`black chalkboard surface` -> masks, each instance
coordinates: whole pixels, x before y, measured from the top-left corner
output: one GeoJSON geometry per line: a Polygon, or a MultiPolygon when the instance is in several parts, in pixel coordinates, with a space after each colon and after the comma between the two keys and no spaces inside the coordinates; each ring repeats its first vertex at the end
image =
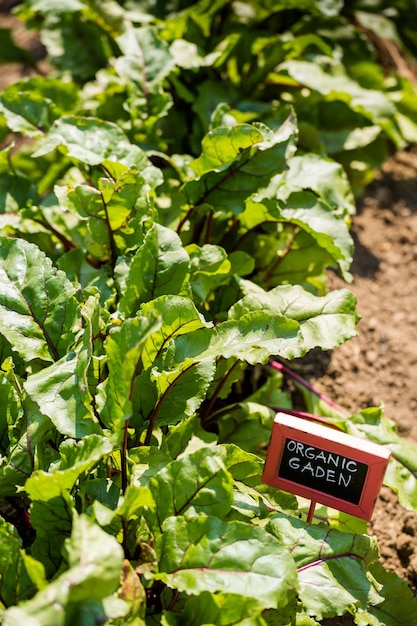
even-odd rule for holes
{"type": "Polygon", "coordinates": [[[354,459],[307,444],[302,443],[294,439],[286,438],[278,471],[278,476],[298,483],[305,486],[345,500],[354,504],[359,504],[368,470],[368,465],[354,459]]]}
{"type": "Polygon", "coordinates": [[[391,453],[389,449],[364,439],[360,439],[333,429],[325,425],[283,413],[276,413],[262,479],[264,483],[326,505],[367,520],[371,518],[376,498],[381,488],[385,472],[391,453]]]}

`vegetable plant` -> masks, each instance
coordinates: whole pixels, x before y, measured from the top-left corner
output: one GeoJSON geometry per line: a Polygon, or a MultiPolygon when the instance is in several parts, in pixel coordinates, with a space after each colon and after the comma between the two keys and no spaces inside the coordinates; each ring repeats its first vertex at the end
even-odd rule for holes
{"type": "MultiPolygon", "coordinates": [[[[367,535],[365,522],[321,508],[313,525],[305,523],[305,503],[261,483],[263,462],[276,409],[292,409],[282,376],[293,375],[287,363],[314,348],[333,349],[356,334],[356,301],[349,289],[327,290],[327,271],[338,271],[349,283],[353,244],[349,231],[355,194],[370,178],[389,150],[413,140],[417,130],[411,82],[395,73],[384,77],[368,38],[353,17],[366,21],[368,3],[306,0],[300,8],[291,2],[176,2],[164,3],[67,0],[59,4],[28,0],[17,7],[19,17],[40,33],[51,67],[46,77],[36,74],[4,88],[0,98],[0,127],[4,143],[0,158],[0,604],[3,626],[89,624],[312,626],[327,618],[350,614],[356,625],[410,624],[417,605],[405,582],[379,565],[377,538],[367,535]]],[[[394,424],[376,407],[349,416],[298,379],[308,409],[344,431],[390,446],[393,457],[385,480],[405,507],[417,511],[415,449],[396,434],[394,424]]],[[[10,36],[0,54],[4,63],[23,55],[10,36]]]]}

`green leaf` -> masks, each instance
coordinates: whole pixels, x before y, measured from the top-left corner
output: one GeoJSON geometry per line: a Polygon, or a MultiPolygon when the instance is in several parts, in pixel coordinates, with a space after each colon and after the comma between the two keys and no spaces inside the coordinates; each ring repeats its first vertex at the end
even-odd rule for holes
{"type": "Polygon", "coordinates": [[[417,601],[406,581],[400,578],[395,572],[391,572],[384,569],[381,563],[374,563],[371,568],[371,573],[382,587],[378,592],[384,599],[383,603],[368,608],[368,610],[364,611],[359,610],[355,618],[355,622],[360,626],[384,624],[386,626],[405,626],[409,623],[412,623],[417,610],[417,601]]]}
{"type": "Polygon", "coordinates": [[[170,463],[172,459],[166,454],[164,452],[153,446],[143,446],[143,445],[137,448],[131,448],[129,451],[129,461],[133,463],[131,471],[131,480],[133,485],[147,486],[151,478],[170,463]]]}
{"type": "Polygon", "coordinates": [[[275,511],[283,512],[287,514],[296,515],[299,509],[297,501],[294,495],[269,487],[262,482],[262,475],[264,467],[264,460],[257,455],[248,452],[233,444],[223,444],[222,448],[226,450],[227,454],[225,462],[226,467],[235,480],[235,494],[234,509],[246,517],[263,519],[271,515],[275,511]]]}
{"type": "Polygon", "coordinates": [[[193,415],[172,426],[168,426],[167,431],[161,443],[161,451],[167,453],[170,459],[176,459],[180,454],[196,450],[200,447],[205,447],[213,444],[217,442],[217,438],[214,433],[210,433],[203,429],[201,425],[201,421],[199,415],[193,415]]]}
{"type": "Polygon", "coordinates": [[[133,423],[139,428],[145,421],[149,422],[146,444],[150,443],[149,438],[155,424],[162,425],[175,424],[185,417],[189,417],[195,413],[205,399],[208,388],[213,379],[215,368],[214,358],[192,359],[184,357],[178,366],[173,366],[168,370],[153,368],[144,372],[136,381],[133,399],[133,423]],[[138,414],[141,420],[136,422],[138,414]]]}
{"type": "Polygon", "coordinates": [[[193,596],[188,599],[183,610],[178,616],[166,612],[164,617],[166,621],[166,626],[177,626],[181,623],[193,624],[193,626],[203,626],[208,624],[212,624],[218,626],[264,626],[265,624],[261,617],[262,611],[262,607],[255,598],[247,597],[230,593],[212,593],[204,591],[197,596],[193,596]]]}
{"type": "Polygon", "coordinates": [[[37,590],[30,577],[27,572],[26,563],[24,557],[24,552],[21,546],[22,542],[17,532],[12,525],[7,523],[0,517],[0,586],[1,608],[6,608],[11,605],[15,604],[16,600],[22,600],[28,598],[37,590]]]}
{"type": "Polygon", "coordinates": [[[164,523],[163,532],[157,543],[160,573],[158,577],[170,587],[195,595],[205,591],[214,592],[222,592],[226,589],[231,593],[257,600],[262,607],[283,608],[293,600],[297,591],[296,571],[292,558],[285,548],[271,535],[263,529],[238,522],[225,523],[216,518],[200,515],[192,518],[176,517],[168,518],[164,523]]]}
{"type": "MultiPolygon", "coordinates": [[[[97,71],[106,66],[111,54],[112,44],[103,28],[107,29],[114,20],[108,11],[102,12],[92,10],[94,5],[87,5],[79,0],[66,0],[59,6],[48,0],[43,0],[40,4],[46,14],[43,22],[42,33],[42,41],[47,50],[49,60],[59,71],[61,75],[70,76],[78,82],[84,83],[89,80],[93,80],[97,71]],[[81,39],[85,45],[76,45],[81,39]]],[[[102,11],[107,3],[101,5],[102,11]]]]}
{"type": "Polygon", "coordinates": [[[128,319],[119,327],[114,328],[106,340],[105,347],[108,358],[109,375],[105,387],[108,414],[102,416],[117,430],[121,427],[123,420],[131,416],[134,382],[141,369],[141,355],[147,340],[151,337],[153,333],[158,331],[161,325],[161,320],[152,314],[147,317],[140,317],[128,319]]]}
{"type": "Polygon", "coordinates": [[[3,454],[10,444],[11,434],[10,432],[12,428],[18,421],[22,414],[22,406],[17,392],[15,388],[8,379],[7,375],[2,371],[0,371],[0,449],[3,454]]]}
{"type": "Polygon", "coordinates": [[[91,357],[87,346],[76,351],[72,351],[55,363],[28,377],[24,384],[24,388],[28,395],[38,406],[41,413],[49,418],[59,432],[64,435],[75,438],[80,438],[101,430],[95,417],[92,404],[92,397],[88,389],[87,380],[87,371],[91,357]]]}
{"type": "Polygon", "coordinates": [[[342,271],[343,278],[348,281],[353,280],[349,271],[353,256],[353,241],[349,233],[348,226],[344,221],[337,216],[330,206],[318,200],[313,193],[305,192],[295,192],[288,197],[287,201],[290,208],[282,208],[281,213],[282,221],[291,223],[301,228],[310,235],[317,245],[328,253],[342,271]]]}
{"type": "Polygon", "coordinates": [[[38,202],[38,197],[35,186],[25,177],[19,174],[7,173],[0,173],[0,226],[10,226],[10,216],[5,216],[3,221],[1,213],[18,213],[19,210],[29,207],[38,202]]]}
{"type": "Polygon", "coordinates": [[[245,200],[262,186],[266,185],[274,174],[285,169],[287,156],[290,152],[296,130],[293,120],[289,118],[274,134],[266,127],[259,124],[217,128],[203,138],[202,155],[192,165],[198,179],[184,183],[183,192],[188,204],[193,207],[209,203],[219,210],[238,214],[243,211],[245,200]]]}
{"type": "Polygon", "coordinates": [[[61,485],[62,477],[56,477],[43,471],[38,470],[32,474],[25,484],[25,490],[32,502],[30,512],[31,523],[36,533],[36,537],[31,549],[31,555],[43,564],[48,578],[54,574],[62,563],[62,549],[65,538],[69,536],[71,531],[73,515],[75,511],[75,505],[63,480],[61,485]]]}
{"type": "Polygon", "coordinates": [[[231,320],[218,324],[215,328],[198,330],[191,334],[178,338],[175,343],[176,348],[175,361],[181,363],[188,357],[202,359],[221,356],[227,359],[233,357],[252,364],[266,362],[270,355],[275,354],[294,356],[297,351],[296,347],[298,330],[298,324],[294,321],[278,315],[272,316],[259,310],[244,314],[239,320],[231,320]]]}
{"type": "Polygon", "coordinates": [[[392,454],[384,479],[384,483],[397,493],[401,505],[417,513],[417,475],[416,446],[412,442],[402,438],[397,433],[397,428],[395,422],[386,417],[381,407],[370,407],[352,416],[347,420],[341,420],[341,426],[348,432],[356,436],[368,439],[389,448],[392,454]]]}
{"type": "Polygon", "coordinates": [[[207,244],[201,247],[195,244],[191,244],[185,248],[190,258],[190,284],[193,292],[197,297],[199,302],[204,303],[208,300],[208,296],[220,285],[224,283],[230,276],[232,266],[224,249],[218,246],[207,244]]]}
{"type": "MultiPolygon", "coordinates": [[[[65,545],[69,568],[30,600],[8,609],[4,615],[4,626],[13,626],[24,623],[36,623],[45,626],[63,626],[71,616],[75,619],[74,623],[92,623],[80,619],[78,612],[83,606],[87,613],[99,611],[100,619],[108,618],[102,608],[91,606],[94,601],[102,601],[118,589],[123,560],[123,550],[114,538],[110,536],[85,516],[75,516],[71,535],[65,545]]],[[[123,613],[128,609],[123,602],[123,613]]]]}
{"type": "Polygon", "coordinates": [[[105,533],[86,516],[82,515],[74,518],[71,536],[66,542],[65,547],[69,568],[74,570],[71,577],[73,582],[70,589],[70,598],[73,603],[92,599],[102,599],[114,592],[118,588],[123,558],[123,550],[116,540],[105,533]]]}
{"type": "Polygon", "coordinates": [[[50,466],[49,471],[61,489],[71,490],[75,483],[82,473],[87,472],[93,468],[103,457],[110,454],[114,447],[111,441],[106,437],[94,434],[92,434],[79,441],[68,439],[64,440],[59,449],[61,459],[50,466]]]}
{"type": "Polygon", "coordinates": [[[218,324],[214,329],[203,329],[195,331],[192,335],[180,337],[175,342],[176,349],[175,358],[176,362],[182,362],[188,357],[201,359],[220,355],[226,358],[234,357],[252,364],[265,363],[271,355],[278,355],[289,359],[301,356],[314,347],[331,348],[357,333],[355,327],[357,316],[354,310],[355,298],[349,291],[342,290],[321,298],[312,295],[299,287],[283,286],[273,291],[272,296],[267,292],[259,291],[236,304],[230,311],[231,320],[218,324]]]}
{"type": "Polygon", "coordinates": [[[45,155],[59,147],[63,147],[67,155],[90,165],[97,165],[107,160],[119,162],[126,165],[134,165],[141,168],[142,175],[147,181],[149,176],[154,180],[160,179],[156,169],[150,163],[144,152],[137,146],[130,144],[126,135],[116,124],[95,118],[71,116],[64,116],[55,121],[45,139],[33,155],[35,158],[45,155]]]}
{"type": "Polygon", "coordinates": [[[275,199],[265,199],[261,202],[250,200],[246,204],[246,208],[241,218],[241,243],[248,236],[266,239],[256,256],[260,270],[258,281],[267,286],[274,278],[275,284],[286,281],[285,276],[291,276],[291,283],[297,282],[295,269],[299,269],[291,258],[301,248],[302,255],[301,260],[306,277],[311,276],[329,266],[338,267],[342,270],[344,280],[352,280],[348,270],[352,260],[353,244],[345,219],[329,205],[321,200],[311,191],[298,191],[288,194],[283,205],[275,199]],[[307,250],[302,249],[303,240],[296,234],[302,229],[302,234],[307,234],[308,247],[304,244],[307,250]],[[263,233],[266,229],[272,232],[268,240],[263,233]],[[272,230],[273,223],[277,227],[272,230]],[[305,259],[306,252],[310,254],[305,259]],[[284,267],[286,262],[289,267],[284,267]]]}
{"type": "Polygon", "coordinates": [[[116,71],[128,83],[140,89],[145,96],[151,91],[167,77],[174,67],[174,61],[167,44],[163,39],[159,37],[156,28],[151,25],[139,28],[127,28],[123,34],[118,37],[117,41],[124,55],[117,59],[115,65],[116,71]]]}
{"type": "Polygon", "coordinates": [[[323,526],[307,524],[301,520],[278,514],[269,523],[268,528],[287,548],[296,562],[300,587],[299,595],[305,611],[319,620],[344,614],[348,612],[353,614],[358,608],[364,608],[378,604],[382,601],[377,582],[368,575],[367,566],[377,561],[379,556],[375,538],[342,532],[323,526]]]}
{"type": "Polygon", "coordinates": [[[162,528],[163,521],[168,517],[183,515],[187,513],[204,513],[215,516],[224,517],[230,509],[233,499],[233,480],[231,476],[226,470],[223,459],[225,455],[221,448],[211,447],[205,447],[191,454],[182,456],[159,471],[149,482],[149,488],[156,503],[156,509],[155,513],[159,527],[162,528]]]}
{"type": "Polygon", "coordinates": [[[136,203],[144,186],[144,181],[138,170],[134,167],[127,167],[111,161],[103,161],[102,166],[107,175],[99,178],[97,188],[87,185],[68,186],[59,190],[59,197],[62,205],[72,211],[77,213],[83,218],[89,219],[92,239],[94,237],[94,226],[97,227],[97,221],[105,222],[111,234],[125,226],[126,226],[135,208],[136,203]]]}
{"type": "Polygon", "coordinates": [[[16,44],[13,39],[12,34],[12,28],[0,28],[0,64],[15,63],[24,63],[30,66],[35,64],[35,61],[31,53],[16,44]]]}
{"type": "Polygon", "coordinates": [[[24,398],[21,405],[13,405],[13,400],[9,398],[9,407],[13,412],[11,416],[12,422],[8,431],[10,443],[8,449],[4,451],[4,457],[3,462],[0,466],[0,497],[14,496],[19,486],[24,484],[33,471],[35,461],[41,465],[45,462],[50,462],[50,457],[55,458],[53,453],[51,453],[50,440],[55,431],[50,420],[39,412],[38,407],[28,398],[24,398]]]}
{"type": "Polygon", "coordinates": [[[153,333],[146,342],[142,356],[144,368],[147,368],[159,360],[169,347],[172,339],[181,335],[187,334],[204,327],[211,327],[211,323],[205,321],[204,317],[200,314],[195,305],[191,299],[179,296],[163,295],[142,305],[140,311],[143,316],[148,317],[153,314],[158,316],[162,321],[161,328],[153,333]]]}
{"type": "Polygon", "coordinates": [[[322,64],[299,60],[290,60],[282,64],[280,69],[288,72],[290,76],[300,83],[317,91],[326,96],[332,96],[348,102],[353,109],[360,112],[368,117],[372,120],[381,121],[394,115],[394,107],[385,94],[379,91],[371,89],[364,89],[356,82],[341,72],[333,74],[325,70],[325,61],[323,60],[322,64]]]}
{"type": "Polygon", "coordinates": [[[275,414],[275,411],[263,405],[248,402],[233,405],[227,410],[222,411],[221,417],[217,422],[219,430],[219,443],[233,443],[246,451],[255,453],[259,452],[267,446],[269,441],[272,426],[275,414]]]}
{"type": "Polygon", "coordinates": [[[186,295],[186,282],[189,270],[189,257],[182,245],[180,238],[173,231],[158,224],[153,224],[151,228],[146,235],[144,243],[138,250],[130,264],[129,273],[126,279],[125,291],[120,300],[119,307],[121,313],[126,317],[136,314],[140,304],[166,294],[179,295],[186,295]]]}
{"type": "Polygon", "coordinates": [[[132,167],[128,168],[123,168],[118,164],[110,161],[103,164],[109,176],[101,178],[99,180],[98,188],[101,193],[106,210],[106,218],[112,231],[116,231],[126,225],[134,210],[136,202],[144,185],[144,181],[138,169],[132,167]]]}
{"type": "Polygon", "coordinates": [[[329,205],[340,215],[353,215],[356,211],[355,202],[347,176],[340,163],[327,158],[326,159],[316,154],[306,154],[301,156],[296,155],[289,161],[288,168],[278,179],[282,180],[278,190],[278,197],[282,200],[287,200],[292,192],[302,189],[313,191],[329,205]]]}
{"type": "MultiPolygon", "coordinates": [[[[158,36],[156,28],[152,26],[146,26],[142,28],[127,28],[123,34],[117,40],[123,53],[128,56],[130,63],[126,68],[128,80],[141,85],[142,89],[146,91],[146,88],[162,81],[170,72],[173,67],[173,60],[167,44],[158,36]]],[[[115,68],[120,71],[118,64],[115,68]]],[[[121,57],[124,62],[126,57],[121,57]]]]}
{"type": "Polygon", "coordinates": [[[268,312],[273,316],[281,316],[299,322],[298,338],[300,347],[306,350],[319,346],[323,349],[330,349],[356,334],[355,328],[358,317],[355,309],[356,299],[350,291],[343,289],[331,292],[323,296],[315,296],[298,286],[282,285],[268,291],[261,291],[245,296],[232,307],[229,313],[230,318],[238,320],[250,311],[257,310],[268,312]]]}
{"type": "Polygon", "coordinates": [[[42,78],[32,78],[8,85],[2,93],[0,100],[0,110],[5,115],[9,128],[15,132],[20,132],[32,137],[42,137],[49,129],[53,123],[62,113],[68,113],[75,108],[78,98],[78,93],[74,85],[68,82],[63,82],[50,78],[44,77],[42,78]]]}
{"type": "Polygon", "coordinates": [[[57,361],[68,349],[74,341],[74,332],[79,329],[80,321],[74,287],[66,278],[64,273],[55,269],[49,258],[35,246],[20,239],[11,239],[3,237],[0,240],[0,333],[4,335],[14,349],[27,361],[39,358],[45,361],[57,361]]]}

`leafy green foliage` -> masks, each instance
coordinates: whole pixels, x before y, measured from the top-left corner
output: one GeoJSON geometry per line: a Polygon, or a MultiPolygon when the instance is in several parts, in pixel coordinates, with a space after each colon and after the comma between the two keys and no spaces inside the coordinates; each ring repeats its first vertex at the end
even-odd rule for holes
{"type": "MultiPolygon", "coordinates": [[[[328,292],[326,277],[329,267],[349,281],[353,244],[349,231],[355,196],[393,145],[402,146],[416,135],[417,115],[409,82],[394,74],[384,77],[370,44],[359,26],[376,4],[313,0],[301,2],[201,2],[139,3],[27,0],[16,11],[31,26],[40,29],[52,76],[27,78],[7,87],[0,96],[1,133],[25,138],[14,150],[8,139],[0,156],[0,600],[3,625],[132,624],[250,626],[317,624],[320,619],[350,613],[358,624],[401,624],[399,609],[391,597],[401,597],[401,612],[414,616],[416,604],[403,582],[379,567],[377,544],[355,520],[329,519],[330,525],[304,523],[297,498],[264,485],[261,478],[275,407],[291,407],[280,373],[267,365],[271,358],[299,358],[314,348],[331,349],[352,337],[358,320],[355,299],[347,289],[328,292]]],[[[404,506],[417,510],[415,451],[401,440],[390,421],[374,408],[348,418],[333,408],[325,413],[338,428],[389,446],[394,454],[386,479],[404,506]]],[[[0,48],[0,60],[34,62],[15,44],[8,30],[0,48]]],[[[413,52],[413,38],[402,28],[405,44],[413,52]]]]}

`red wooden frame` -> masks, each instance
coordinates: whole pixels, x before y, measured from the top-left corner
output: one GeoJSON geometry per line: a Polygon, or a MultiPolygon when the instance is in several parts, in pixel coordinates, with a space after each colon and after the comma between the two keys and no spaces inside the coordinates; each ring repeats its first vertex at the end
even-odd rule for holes
{"type": "MultiPolygon", "coordinates": [[[[283,413],[277,413],[274,421],[271,438],[262,479],[264,483],[295,494],[366,520],[370,520],[391,454],[388,448],[366,440],[357,438],[332,428],[283,413]],[[320,462],[324,465],[332,460],[351,468],[359,468],[364,476],[362,487],[357,487],[357,503],[344,499],[342,494],[347,494],[348,469],[344,475],[339,471],[339,484],[335,486],[337,473],[328,467],[325,481],[332,478],[329,490],[340,491],[341,497],[298,482],[296,475],[293,480],[287,476],[292,473],[289,464],[280,468],[285,448],[286,461],[290,449],[294,451],[294,456],[290,459],[292,466],[296,466],[299,474],[307,470],[306,475],[317,473],[317,467],[313,470],[308,458],[313,459],[314,450],[318,450],[317,458],[328,459],[320,462]],[[287,477],[279,476],[281,470],[287,477]]],[[[309,480],[314,483],[314,477],[309,480]]],[[[352,469],[355,473],[358,469],[352,469]]]]}

